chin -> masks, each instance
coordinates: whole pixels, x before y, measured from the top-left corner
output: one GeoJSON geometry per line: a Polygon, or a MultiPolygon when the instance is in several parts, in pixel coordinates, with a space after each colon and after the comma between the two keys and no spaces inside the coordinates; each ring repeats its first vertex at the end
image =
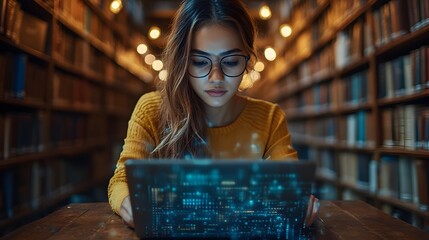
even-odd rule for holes
{"type": "Polygon", "coordinates": [[[227,95],[221,97],[217,97],[203,96],[205,97],[201,99],[205,102],[205,104],[209,106],[209,107],[218,108],[222,107],[226,105],[231,101],[232,97],[233,96],[227,95]]]}

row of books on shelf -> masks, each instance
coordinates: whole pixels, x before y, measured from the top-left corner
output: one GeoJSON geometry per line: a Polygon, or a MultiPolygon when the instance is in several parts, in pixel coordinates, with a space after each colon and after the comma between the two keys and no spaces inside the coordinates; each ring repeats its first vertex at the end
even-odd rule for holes
{"type": "Polygon", "coordinates": [[[319,112],[327,110],[331,110],[335,107],[339,105],[342,107],[355,106],[367,103],[370,96],[370,88],[368,85],[368,71],[367,69],[357,72],[343,78],[338,81],[326,81],[321,83],[315,84],[309,88],[298,92],[294,96],[293,98],[288,98],[284,101],[282,101],[282,106],[290,112],[292,111],[300,113],[319,112]],[[340,104],[337,104],[337,100],[340,104]]]}
{"type": "MultiPolygon", "coordinates": [[[[126,69],[142,80],[148,82],[152,81],[152,75],[149,70],[144,64],[143,59],[135,50],[134,46],[130,47],[130,42],[129,36],[135,36],[131,41],[138,41],[135,39],[143,39],[142,35],[138,37],[135,31],[120,34],[115,32],[114,24],[118,22],[125,25],[129,25],[127,14],[122,13],[127,12],[134,23],[140,24],[142,16],[134,15],[142,11],[140,2],[135,0],[128,1],[124,2],[125,10],[116,16],[114,23],[101,8],[102,18],[98,12],[94,12],[87,2],[81,0],[77,1],[67,0],[58,4],[58,11],[61,17],[61,24],[56,24],[54,31],[54,40],[53,55],[65,56],[68,63],[82,65],[87,68],[88,62],[92,71],[96,70],[97,73],[103,74],[104,63],[99,61],[98,57],[90,52],[94,52],[93,48],[105,53],[110,57],[115,57],[115,61],[122,67],[126,69]],[[81,59],[85,61],[76,61],[76,59],[81,59]],[[91,47],[88,46],[88,42],[91,43],[91,47]],[[112,27],[105,27],[110,24],[112,27]],[[127,39],[121,39],[122,36],[127,39]]],[[[105,4],[104,1],[90,3],[104,9],[105,4]]],[[[128,28],[121,28],[122,31],[128,28]]]]}
{"type": "MultiPolygon", "coordinates": [[[[317,52],[331,52],[328,56],[323,58],[324,62],[329,59],[334,63],[325,67],[328,72],[334,67],[339,70],[362,58],[372,53],[378,47],[380,47],[392,41],[405,34],[415,30],[413,26],[424,26],[429,23],[429,19],[426,12],[429,12],[426,1],[412,0],[414,1],[396,0],[390,0],[375,8],[368,14],[357,15],[355,20],[344,29],[336,30],[341,26],[340,23],[349,17],[351,12],[359,11],[363,6],[362,1],[352,1],[357,3],[350,3],[355,7],[343,9],[350,1],[332,1],[327,10],[323,12],[320,18],[306,30],[300,34],[294,42],[289,44],[284,57],[289,62],[305,62],[312,51],[315,51],[309,61],[317,61],[318,56],[317,52]],[[411,18],[414,18],[414,11],[419,11],[418,18],[420,19],[418,23],[412,24],[411,18]],[[323,39],[328,39],[336,34],[334,45],[323,39]],[[323,48],[319,49],[321,45],[323,48]]],[[[299,78],[303,81],[320,72],[319,68],[311,66],[308,71],[300,74],[299,78]]],[[[289,65],[294,68],[294,63],[289,65]]]]}
{"type": "Polygon", "coordinates": [[[99,114],[82,114],[67,112],[53,112],[50,114],[44,111],[19,112],[14,111],[0,114],[0,159],[7,159],[17,156],[47,151],[49,149],[58,149],[62,147],[70,147],[85,146],[89,144],[103,143],[111,139],[119,139],[126,134],[127,118],[108,117],[107,115],[99,114]]]}
{"type": "Polygon", "coordinates": [[[404,95],[408,95],[420,91],[429,87],[429,46],[423,46],[414,50],[409,53],[383,63],[378,65],[379,98],[390,98],[404,95]]]}
{"type": "Polygon", "coordinates": [[[382,109],[382,115],[383,145],[386,147],[401,147],[409,149],[420,149],[429,150],[429,107],[426,105],[416,105],[411,104],[407,105],[398,105],[394,107],[382,109]]]}
{"type": "Polygon", "coordinates": [[[115,43],[114,33],[112,28],[106,27],[111,23],[103,21],[97,14],[96,15],[93,11],[83,0],[74,1],[70,0],[66,0],[62,1],[59,1],[58,7],[56,10],[58,14],[62,17],[62,19],[72,26],[80,31],[82,31],[86,34],[88,34],[98,40],[99,43],[107,50],[112,51],[114,47],[115,43]]]}
{"type": "Polygon", "coordinates": [[[115,53],[116,58],[112,59],[112,55],[108,53],[102,52],[99,48],[95,47],[93,43],[83,38],[61,23],[54,24],[54,39],[52,53],[54,60],[72,68],[81,73],[99,78],[104,82],[111,84],[117,82],[125,83],[133,86],[124,86],[131,91],[142,89],[142,85],[141,80],[148,82],[152,79],[150,71],[144,66],[143,59],[135,50],[120,44],[115,45],[115,53]],[[141,81],[129,81],[136,78],[141,81]],[[124,72],[128,72],[127,76],[123,76],[124,72]],[[129,74],[131,72],[134,76],[129,74]]]}
{"type": "Polygon", "coordinates": [[[100,85],[95,83],[91,81],[85,80],[78,76],[77,76],[61,71],[58,70],[54,72],[53,81],[53,87],[52,102],[54,106],[67,106],[74,107],[80,109],[100,109],[103,104],[102,97],[103,99],[103,90],[100,85]]]}
{"type": "Polygon", "coordinates": [[[29,47],[40,52],[45,52],[46,48],[47,36],[49,25],[47,21],[27,12],[22,9],[20,1],[16,0],[2,0],[0,3],[0,33],[9,38],[15,42],[29,47]]]}
{"type": "Polygon", "coordinates": [[[428,1],[414,0],[409,0],[407,1],[408,7],[408,16],[410,25],[412,30],[414,31],[419,29],[429,24],[429,3],[428,1]]]}
{"type": "Polygon", "coordinates": [[[78,69],[81,69],[82,72],[90,72],[98,74],[104,76],[106,72],[105,73],[105,69],[104,62],[108,61],[108,60],[104,53],[93,47],[90,43],[79,36],[60,23],[56,23],[54,26],[54,40],[52,50],[52,55],[55,60],[60,62],[64,62],[78,69]]]}
{"type": "Polygon", "coordinates": [[[0,64],[3,66],[0,70],[0,77],[3,81],[0,85],[0,96],[8,98],[27,99],[42,101],[46,99],[46,87],[48,76],[48,67],[46,63],[36,61],[28,55],[24,53],[3,52],[0,48],[0,64]]]}
{"type": "Polygon", "coordinates": [[[31,210],[37,209],[51,199],[66,194],[70,194],[75,187],[81,184],[88,183],[92,176],[91,167],[91,154],[68,157],[62,157],[46,160],[33,162],[29,164],[20,165],[8,170],[2,170],[0,176],[0,220],[4,220],[16,216],[27,213],[31,210]]]}
{"type": "Polygon", "coordinates": [[[305,158],[317,160],[318,166],[317,170],[318,175],[344,184],[383,197],[398,199],[402,201],[414,204],[423,211],[429,210],[429,162],[425,159],[417,159],[413,158],[389,155],[382,155],[380,160],[374,160],[372,154],[343,152],[338,152],[327,149],[323,149],[307,148],[305,158]]]}
{"type": "MultiPolygon", "coordinates": [[[[324,42],[335,36],[336,33],[342,22],[361,9],[364,4],[362,1],[354,1],[349,0],[345,1],[331,1],[327,8],[323,11],[319,17],[300,34],[292,44],[285,41],[289,46],[285,54],[285,59],[290,59],[292,62],[299,61],[304,58],[315,48],[319,48],[319,42],[324,42]]],[[[299,23],[304,21],[309,18],[305,17],[303,19],[296,21],[299,23]]],[[[296,12],[296,14],[303,14],[299,12],[304,10],[304,15],[306,10],[302,9],[296,12]]],[[[360,32],[358,37],[364,36],[360,32]]],[[[360,31],[361,31],[361,28],[355,28],[360,31]]],[[[348,57],[347,55],[343,55],[344,57],[348,57]]],[[[291,26],[294,27],[294,22],[291,26]]],[[[320,4],[322,7],[324,4],[320,4]]],[[[372,43],[368,43],[370,46],[372,43]]],[[[369,46],[365,46],[367,49],[369,46]]],[[[361,46],[355,45],[357,47],[361,46]]]]}
{"type": "Polygon", "coordinates": [[[46,133],[42,129],[47,129],[46,112],[38,111],[40,112],[16,112],[0,115],[0,136],[0,159],[2,158],[6,159],[12,156],[44,151],[46,147],[46,133]]]}
{"type": "Polygon", "coordinates": [[[315,85],[310,88],[303,91],[298,92],[293,98],[287,98],[280,103],[282,107],[287,110],[288,114],[292,115],[295,113],[304,113],[319,112],[329,110],[333,108],[333,102],[335,98],[336,91],[335,90],[335,84],[331,81],[327,81],[327,82],[315,85]]]}
{"type": "Polygon", "coordinates": [[[334,59],[335,61],[334,54],[333,45],[329,44],[321,50],[316,53],[309,59],[304,61],[298,66],[297,74],[299,77],[299,82],[296,77],[295,81],[287,81],[291,84],[290,88],[294,89],[294,85],[298,85],[304,86],[320,79],[324,77],[328,76],[334,72],[335,68],[334,59]]]}
{"type": "Polygon", "coordinates": [[[284,9],[288,9],[288,13],[284,15],[289,16],[290,16],[291,27],[296,31],[300,31],[305,25],[308,20],[308,16],[313,16],[316,11],[324,4],[328,1],[311,1],[308,0],[304,1],[299,1],[298,0],[299,4],[285,4],[284,9]]]}
{"type": "Polygon", "coordinates": [[[360,18],[350,26],[343,30],[337,33],[334,45],[335,61],[335,69],[341,69],[360,59],[364,56],[366,56],[373,52],[374,48],[373,48],[370,30],[370,24],[366,18],[360,18]]]}
{"type": "Polygon", "coordinates": [[[412,26],[409,21],[408,16],[412,14],[412,9],[408,9],[407,2],[404,0],[390,0],[383,5],[373,11],[371,15],[369,15],[373,20],[374,44],[378,47],[386,44],[400,36],[401,36],[409,32],[412,26]]]}
{"type": "Polygon", "coordinates": [[[132,113],[127,111],[133,109],[136,103],[137,99],[133,98],[130,97],[129,94],[123,93],[108,89],[106,89],[106,96],[105,100],[106,108],[107,112],[118,113],[125,116],[130,117],[128,116],[132,113]]]}
{"type": "MultiPolygon", "coordinates": [[[[335,185],[328,183],[319,183],[317,186],[317,190],[316,194],[320,199],[327,200],[336,200],[339,198],[343,200],[359,200],[370,203],[370,204],[374,204],[374,200],[358,192],[354,189],[346,188],[340,191],[338,189],[335,185]]],[[[423,229],[425,228],[424,218],[420,215],[408,210],[404,210],[404,208],[385,202],[381,204],[381,210],[385,213],[389,215],[402,220],[418,228],[423,229]]]]}
{"type": "Polygon", "coordinates": [[[364,147],[375,147],[375,137],[376,131],[374,128],[374,121],[375,123],[374,114],[370,111],[361,110],[356,112],[348,114],[339,118],[338,127],[338,135],[337,135],[339,142],[345,144],[349,146],[364,147]]]}
{"type": "Polygon", "coordinates": [[[308,142],[329,144],[336,145],[340,144],[346,146],[361,148],[368,147],[375,147],[375,131],[372,127],[374,122],[374,116],[372,112],[363,110],[345,115],[338,118],[334,117],[327,117],[310,120],[294,119],[289,120],[289,129],[294,140],[301,142],[308,142]]]}

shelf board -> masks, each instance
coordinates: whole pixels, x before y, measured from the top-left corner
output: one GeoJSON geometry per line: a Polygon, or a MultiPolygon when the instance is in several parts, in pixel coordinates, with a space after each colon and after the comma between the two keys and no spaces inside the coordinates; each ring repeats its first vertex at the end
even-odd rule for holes
{"type": "Polygon", "coordinates": [[[31,108],[45,110],[47,107],[46,103],[45,103],[41,100],[39,101],[31,100],[24,98],[25,99],[7,98],[1,98],[0,101],[0,106],[3,105],[7,105],[15,107],[31,108]]]}
{"type": "Polygon", "coordinates": [[[57,111],[62,111],[78,113],[89,114],[100,113],[100,108],[102,107],[96,106],[89,106],[91,105],[83,106],[77,106],[72,103],[71,104],[53,103],[52,106],[52,110],[57,111]]]}
{"type": "Polygon", "coordinates": [[[427,98],[429,98],[429,88],[427,88],[419,92],[407,95],[399,96],[398,97],[379,99],[378,101],[378,105],[381,106],[386,106],[398,104],[402,103],[406,103],[421,100],[427,98]]]}
{"type": "Polygon", "coordinates": [[[77,185],[71,185],[67,186],[68,189],[62,192],[55,194],[51,194],[57,196],[51,197],[45,197],[41,202],[40,206],[36,209],[30,209],[26,210],[11,218],[4,220],[0,220],[0,228],[4,228],[8,226],[14,225],[23,220],[32,216],[35,216],[40,213],[68,199],[72,195],[86,190],[95,185],[96,182],[93,180],[89,182],[84,182],[77,185]]]}
{"type": "Polygon", "coordinates": [[[347,114],[356,112],[364,110],[371,110],[372,105],[368,102],[366,103],[360,103],[356,104],[346,103],[339,107],[338,112],[341,114],[347,114]]]}
{"type": "Polygon", "coordinates": [[[15,42],[8,38],[2,35],[0,35],[0,43],[7,45],[9,47],[10,47],[14,48],[31,56],[41,61],[48,63],[52,61],[52,60],[51,56],[33,49],[24,45],[15,43],[15,42]]]}
{"type": "Polygon", "coordinates": [[[378,195],[377,194],[376,198],[381,201],[385,203],[387,203],[403,209],[409,211],[426,218],[429,219],[429,212],[420,210],[420,208],[415,204],[410,202],[406,202],[396,198],[378,195]]]}
{"type": "Polygon", "coordinates": [[[417,158],[429,158],[429,150],[415,149],[409,149],[398,147],[395,146],[394,148],[390,148],[384,147],[380,148],[379,151],[382,154],[401,155],[417,158]]]}
{"type": "Polygon", "coordinates": [[[369,189],[365,187],[361,187],[350,183],[340,182],[339,185],[344,188],[347,189],[349,189],[361,195],[363,195],[366,197],[368,197],[374,199],[376,198],[376,193],[374,192],[369,191],[369,189]]]}
{"type": "Polygon", "coordinates": [[[64,61],[57,59],[56,58],[54,65],[55,67],[72,74],[75,75],[82,77],[91,81],[97,84],[103,84],[104,82],[104,78],[102,75],[92,72],[83,70],[82,68],[78,67],[64,61]]]}
{"type": "Polygon", "coordinates": [[[402,54],[406,53],[410,50],[414,49],[416,46],[423,45],[429,41],[429,25],[426,26],[419,29],[414,32],[410,32],[404,35],[400,36],[386,44],[375,49],[374,55],[378,59],[383,58],[390,55],[394,56],[398,56],[402,54]]]}
{"type": "Polygon", "coordinates": [[[314,107],[319,110],[295,110],[291,111],[285,110],[286,112],[287,117],[289,121],[293,121],[301,119],[314,118],[325,117],[332,116],[336,114],[336,110],[326,107],[314,107]]]}
{"type": "Polygon", "coordinates": [[[294,32],[290,38],[283,44],[282,48],[279,52],[283,55],[289,48],[291,46],[296,42],[298,38],[304,31],[310,27],[312,23],[322,15],[322,13],[326,11],[330,5],[330,0],[325,0],[308,19],[303,25],[301,28],[294,32]]]}
{"type": "Polygon", "coordinates": [[[335,77],[343,77],[347,75],[349,75],[353,73],[369,67],[369,56],[364,56],[351,62],[342,68],[336,70],[335,77]]]}
{"type": "Polygon", "coordinates": [[[71,155],[75,155],[87,152],[99,147],[108,145],[104,139],[99,141],[89,141],[86,143],[83,142],[78,144],[67,146],[56,146],[43,151],[44,152],[38,152],[20,155],[1,160],[0,163],[0,170],[30,162],[44,160],[44,159],[53,158],[58,156],[71,155]]]}

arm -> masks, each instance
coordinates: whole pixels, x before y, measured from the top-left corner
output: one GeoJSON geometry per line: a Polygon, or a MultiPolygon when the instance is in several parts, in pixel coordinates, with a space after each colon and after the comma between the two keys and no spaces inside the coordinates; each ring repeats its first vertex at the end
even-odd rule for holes
{"type": "MultiPolygon", "coordinates": [[[[265,159],[266,158],[271,155],[271,159],[294,159],[298,160],[297,153],[292,146],[291,140],[291,136],[288,130],[285,113],[276,105],[274,112],[273,119],[271,126],[269,142],[267,147],[265,159]]],[[[319,204],[319,199],[312,195],[310,195],[305,219],[304,224],[307,226],[311,226],[316,219],[318,215],[320,203],[319,204]]]]}
{"type": "Polygon", "coordinates": [[[289,132],[285,114],[277,104],[273,110],[272,116],[273,114],[271,125],[269,131],[269,138],[264,155],[264,159],[278,160],[281,159],[293,159],[298,160],[298,156],[295,150],[292,145],[291,136],[289,132]]]}
{"type": "Polygon", "coordinates": [[[130,218],[132,221],[131,207],[128,195],[129,195],[125,168],[125,164],[126,160],[131,159],[145,158],[149,157],[156,143],[157,137],[157,128],[154,124],[151,117],[158,113],[156,107],[154,108],[150,97],[155,95],[151,94],[143,95],[136,105],[128,124],[127,135],[124,141],[124,145],[113,176],[110,180],[108,188],[108,194],[109,202],[113,210],[131,225],[130,218]]]}

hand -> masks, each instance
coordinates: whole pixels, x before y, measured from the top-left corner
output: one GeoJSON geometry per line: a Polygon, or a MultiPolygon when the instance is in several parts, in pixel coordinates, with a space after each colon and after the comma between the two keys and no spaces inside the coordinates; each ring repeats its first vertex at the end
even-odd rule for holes
{"type": "Polygon", "coordinates": [[[119,215],[122,217],[123,221],[131,227],[134,228],[134,226],[132,210],[130,199],[130,198],[128,195],[123,201],[120,208],[119,215]]]}
{"type": "Polygon", "coordinates": [[[318,199],[312,195],[311,194],[308,202],[308,206],[306,216],[304,223],[305,226],[311,226],[314,222],[316,219],[318,215],[320,204],[319,199],[318,199]]]}

